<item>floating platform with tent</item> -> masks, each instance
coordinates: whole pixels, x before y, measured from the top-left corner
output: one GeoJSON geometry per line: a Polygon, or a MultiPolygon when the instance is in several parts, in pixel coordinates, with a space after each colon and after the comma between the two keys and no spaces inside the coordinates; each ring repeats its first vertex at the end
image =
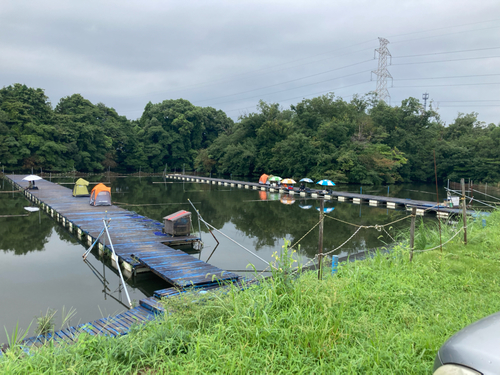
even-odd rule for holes
{"type": "MultiPolygon", "coordinates": [[[[201,285],[205,283],[211,283],[213,277],[223,280],[239,279],[238,275],[227,272],[195,258],[182,251],[170,247],[169,245],[178,245],[200,241],[199,237],[186,232],[167,233],[164,228],[167,220],[163,223],[137,214],[114,205],[89,205],[89,200],[75,197],[72,190],[57,184],[41,179],[37,183],[39,189],[34,191],[25,190],[28,184],[23,175],[7,175],[6,178],[12,182],[16,188],[24,191],[26,197],[38,205],[86,244],[90,245],[96,240],[103,225],[102,220],[106,218],[110,219],[110,230],[114,247],[118,256],[118,264],[114,263],[115,268],[119,265],[130,275],[146,271],[154,271],[155,267],[146,260],[154,252],[157,265],[159,258],[164,269],[158,276],[175,287],[182,287],[188,285],[201,285]]],[[[101,192],[108,192],[110,201],[110,188],[98,185],[93,189],[95,201],[99,204],[101,192]]],[[[100,241],[97,245],[102,254],[110,251],[109,246],[100,241]]],[[[185,219],[186,215],[182,213],[181,217],[185,219]]]]}
{"type": "MultiPolygon", "coordinates": [[[[158,299],[174,296],[192,289],[203,291],[225,288],[232,284],[241,289],[243,280],[238,274],[228,272],[198,259],[182,251],[167,246],[174,243],[179,244],[201,240],[200,238],[189,234],[191,226],[190,213],[186,211],[180,211],[164,218],[165,222],[161,223],[113,205],[91,206],[88,200],[75,197],[72,190],[57,184],[38,178],[37,182],[38,190],[28,190],[31,180],[26,180],[23,175],[7,175],[6,178],[31,201],[75,235],[80,240],[90,246],[96,243],[100,254],[111,253],[112,265],[129,277],[140,272],[151,272],[169,283],[171,287],[155,291],[151,297],[140,300],[139,305],[120,315],[100,319],[56,332],[24,339],[21,345],[26,348],[31,346],[38,347],[50,340],[61,342],[74,342],[80,333],[86,332],[92,335],[119,336],[127,333],[134,324],[140,324],[154,319],[156,314],[162,314],[164,310],[158,299]],[[106,244],[100,237],[103,231],[103,224],[107,219],[111,241],[106,244]]],[[[99,193],[108,189],[96,189],[95,200],[99,200],[99,193]]]]}

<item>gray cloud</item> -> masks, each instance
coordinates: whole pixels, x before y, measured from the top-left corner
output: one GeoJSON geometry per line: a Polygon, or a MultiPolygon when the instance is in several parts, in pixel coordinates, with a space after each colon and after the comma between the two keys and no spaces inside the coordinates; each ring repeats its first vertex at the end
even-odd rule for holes
{"type": "Polygon", "coordinates": [[[500,102],[498,97],[500,76],[431,79],[426,78],[500,73],[497,69],[499,58],[464,60],[476,57],[500,56],[500,48],[441,55],[428,55],[432,53],[499,47],[500,21],[493,18],[500,13],[499,1],[308,1],[182,1],[99,1],[73,2],[49,0],[44,2],[28,1],[10,1],[3,5],[0,17],[0,81],[3,87],[18,82],[45,89],[54,105],[64,96],[80,93],[93,102],[102,102],[130,118],[139,118],[146,103],[181,97],[198,105],[219,107],[234,118],[254,109],[259,99],[281,103],[284,108],[303,99],[330,91],[349,100],[355,94],[364,94],[375,89],[375,76],[371,82],[369,70],[376,70],[377,60],[372,59],[380,35],[390,40],[389,48],[394,58],[389,70],[394,78],[394,87],[389,89],[393,105],[410,96],[420,98],[426,90],[439,108],[443,120],[450,123],[459,112],[479,112],[481,121],[500,123],[500,102]],[[428,56],[401,58],[396,57],[420,54],[428,56]],[[412,65],[398,65],[406,62],[420,62],[412,65]],[[454,59],[459,61],[423,62],[454,59]]]}

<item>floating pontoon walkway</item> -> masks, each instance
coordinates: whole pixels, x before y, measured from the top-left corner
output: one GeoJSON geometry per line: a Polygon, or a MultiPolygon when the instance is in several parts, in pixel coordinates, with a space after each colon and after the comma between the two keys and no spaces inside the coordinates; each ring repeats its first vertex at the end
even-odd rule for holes
{"type": "MultiPolygon", "coordinates": [[[[59,185],[45,180],[36,181],[37,190],[24,190],[28,185],[28,181],[23,181],[24,175],[9,175],[5,177],[12,182],[17,188],[23,190],[27,198],[42,206],[42,208],[70,231],[75,232],[78,238],[90,245],[94,242],[103,228],[103,218],[110,218],[110,233],[114,248],[121,264],[126,270],[132,273],[139,267],[146,267],[159,277],[176,287],[182,287],[196,285],[211,284],[214,279],[221,281],[237,280],[240,276],[220,269],[164,244],[169,239],[178,237],[167,237],[161,233],[162,223],[147,218],[116,206],[90,206],[88,198],[83,197],[73,197],[71,189],[59,185]]],[[[111,251],[101,239],[99,245],[100,250],[111,251]]]]}
{"type": "MultiPolygon", "coordinates": [[[[296,195],[302,197],[323,198],[328,200],[337,199],[342,202],[351,202],[355,204],[360,204],[365,201],[371,206],[385,205],[388,209],[395,209],[398,207],[404,207],[410,211],[414,208],[416,208],[417,215],[422,215],[426,212],[436,213],[440,217],[447,217],[451,214],[461,214],[463,210],[454,208],[449,208],[442,205],[438,205],[434,202],[401,198],[370,195],[346,192],[334,191],[325,192],[325,190],[311,189],[301,192],[298,188],[288,189],[251,182],[216,178],[202,177],[189,175],[175,174],[170,174],[165,177],[190,182],[205,183],[242,188],[274,192],[278,192],[282,194],[296,195]]],[[[467,211],[467,214],[474,214],[474,211],[467,211]]]]}
{"type": "Polygon", "coordinates": [[[111,337],[120,336],[128,333],[134,324],[141,324],[154,319],[156,314],[142,306],[138,306],[119,315],[106,318],[100,319],[73,327],[69,327],[64,329],[43,335],[36,336],[23,340],[20,345],[29,349],[29,347],[40,347],[49,341],[56,343],[72,343],[77,341],[79,335],[85,332],[91,335],[101,335],[111,337]]]}
{"type": "MultiPolygon", "coordinates": [[[[7,175],[6,178],[30,200],[37,204],[52,217],[58,221],[71,232],[75,232],[78,238],[91,246],[103,228],[103,219],[110,218],[110,234],[114,248],[122,267],[132,273],[139,267],[145,267],[164,280],[170,283],[174,287],[155,291],[153,296],[139,301],[139,305],[121,314],[105,318],[54,332],[25,339],[19,344],[27,350],[31,347],[39,347],[50,341],[57,344],[75,342],[80,334],[85,332],[91,335],[102,335],[112,337],[127,334],[134,324],[141,324],[154,319],[156,315],[163,314],[164,310],[158,299],[171,297],[193,290],[203,293],[209,291],[234,285],[238,288],[242,288],[243,279],[238,275],[220,269],[164,244],[183,241],[177,237],[169,237],[161,233],[162,223],[153,220],[115,206],[90,206],[88,198],[77,198],[72,196],[72,190],[45,180],[36,181],[37,190],[25,190],[29,182],[23,181],[24,175],[7,175]]],[[[99,244],[99,251],[112,251],[100,239],[99,244]]],[[[198,237],[188,236],[183,239],[188,242],[198,237]]]]}

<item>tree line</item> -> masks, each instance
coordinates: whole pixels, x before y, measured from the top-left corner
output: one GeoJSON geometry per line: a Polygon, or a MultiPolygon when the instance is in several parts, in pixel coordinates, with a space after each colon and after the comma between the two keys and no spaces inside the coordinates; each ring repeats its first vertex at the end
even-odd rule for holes
{"type": "Polygon", "coordinates": [[[355,96],[348,102],[331,94],[304,100],[285,109],[277,103],[259,102],[256,111],[243,115],[235,122],[222,111],[209,107],[198,107],[183,99],[168,100],[155,104],[148,102],[139,120],[130,120],[101,103],[94,104],[78,94],[62,98],[54,108],[42,89],[15,84],[0,89],[0,166],[7,171],[24,171],[32,169],[59,172],[75,170],[86,172],[100,172],[110,169],[116,172],[194,170],[199,172],[241,175],[275,174],[285,177],[322,179],[327,178],[340,183],[372,184],[434,180],[434,152],[436,156],[438,178],[457,180],[462,177],[485,182],[500,182],[500,125],[487,125],[477,120],[477,113],[460,114],[446,127],[433,107],[426,111],[418,100],[410,97],[396,106],[389,106],[374,95],[355,96]]]}

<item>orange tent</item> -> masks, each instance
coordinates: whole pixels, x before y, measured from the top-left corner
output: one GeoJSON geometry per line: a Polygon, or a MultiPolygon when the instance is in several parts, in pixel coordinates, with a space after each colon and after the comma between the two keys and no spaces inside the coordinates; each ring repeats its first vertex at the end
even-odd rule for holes
{"type": "Polygon", "coordinates": [[[105,205],[111,205],[111,188],[104,185],[104,184],[100,183],[94,187],[91,192],[90,197],[90,205],[96,206],[105,205]]]}
{"type": "Polygon", "coordinates": [[[268,179],[269,175],[265,174],[262,174],[260,178],[259,179],[259,183],[262,184],[266,184],[266,183],[268,179]]]}

